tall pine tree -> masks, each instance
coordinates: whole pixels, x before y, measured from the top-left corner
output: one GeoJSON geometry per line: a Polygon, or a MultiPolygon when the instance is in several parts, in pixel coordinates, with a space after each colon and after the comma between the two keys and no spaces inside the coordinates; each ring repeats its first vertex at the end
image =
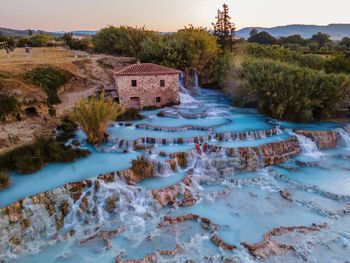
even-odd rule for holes
{"type": "Polygon", "coordinates": [[[218,10],[216,18],[216,22],[211,24],[214,26],[214,33],[218,38],[218,43],[224,51],[228,49],[232,51],[233,41],[234,43],[235,29],[236,31],[235,25],[232,21],[231,23],[231,18],[229,15],[229,8],[227,4],[223,4],[223,10],[218,10]]]}

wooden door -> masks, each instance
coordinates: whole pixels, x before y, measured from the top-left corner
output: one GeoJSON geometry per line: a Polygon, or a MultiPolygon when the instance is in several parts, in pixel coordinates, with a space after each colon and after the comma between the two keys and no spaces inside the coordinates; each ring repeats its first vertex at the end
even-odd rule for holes
{"type": "Polygon", "coordinates": [[[130,108],[133,108],[140,109],[140,101],[139,97],[130,97],[130,108]]]}

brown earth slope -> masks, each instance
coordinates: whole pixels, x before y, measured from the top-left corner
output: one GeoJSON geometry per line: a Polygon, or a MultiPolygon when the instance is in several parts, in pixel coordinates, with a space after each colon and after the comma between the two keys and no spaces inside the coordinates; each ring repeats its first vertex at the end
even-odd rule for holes
{"type": "Polygon", "coordinates": [[[85,53],[55,48],[33,48],[31,58],[26,58],[23,50],[19,49],[13,57],[9,58],[0,52],[0,82],[2,86],[2,93],[15,96],[18,102],[18,106],[16,112],[8,116],[6,122],[0,123],[0,153],[30,142],[38,135],[51,135],[54,128],[66,111],[70,109],[78,99],[92,95],[98,90],[107,87],[114,86],[114,81],[111,66],[106,66],[106,64],[117,65],[123,65],[132,61],[130,58],[124,58],[106,57],[103,55],[95,55],[89,56],[85,53]],[[47,96],[41,88],[27,83],[23,80],[23,76],[26,72],[38,67],[47,67],[50,66],[68,71],[73,74],[73,78],[58,90],[58,94],[61,100],[61,104],[54,105],[57,116],[53,117],[49,115],[49,109],[46,102],[47,96]]]}

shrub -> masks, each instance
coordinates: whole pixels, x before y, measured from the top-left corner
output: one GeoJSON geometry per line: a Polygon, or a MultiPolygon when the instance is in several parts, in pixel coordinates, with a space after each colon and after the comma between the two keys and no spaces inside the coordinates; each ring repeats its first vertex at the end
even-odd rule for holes
{"type": "Polygon", "coordinates": [[[9,186],[10,178],[9,174],[4,172],[0,172],[0,190],[2,190],[8,187],[9,186]]]}
{"type": "Polygon", "coordinates": [[[131,109],[126,109],[126,111],[122,114],[116,118],[116,121],[129,121],[140,120],[144,118],[143,116],[139,114],[139,110],[138,109],[130,108],[131,109]]]}
{"type": "Polygon", "coordinates": [[[243,63],[240,73],[241,78],[245,81],[240,87],[247,93],[254,93],[258,101],[260,110],[264,113],[274,118],[295,121],[303,121],[318,120],[328,118],[336,105],[343,102],[346,97],[348,85],[345,75],[327,74],[321,71],[317,71],[271,60],[248,60],[243,63]]]}
{"type": "Polygon", "coordinates": [[[165,116],[164,112],[158,112],[157,115],[159,117],[165,117],[165,116]]]}
{"type": "Polygon", "coordinates": [[[105,101],[105,96],[103,91],[98,99],[95,95],[88,99],[81,99],[76,105],[73,110],[72,116],[75,121],[79,124],[87,136],[88,142],[92,144],[97,144],[103,142],[106,138],[105,132],[107,128],[109,120],[114,120],[120,115],[124,113],[125,109],[111,99],[105,101]]]}
{"type": "Polygon", "coordinates": [[[58,96],[57,91],[61,86],[65,84],[71,79],[73,75],[69,72],[59,69],[52,67],[42,68],[44,67],[39,67],[30,71],[25,74],[24,79],[28,82],[42,88],[47,95],[48,96],[47,100],[48,104],[57,104],[61,102],[58,96]]]}
{"type": "Polygon", "coordinates": [[[50,163],[61,162],[71,162],[81,157],[87,157],[90,153],[89,151],[80,149],[73,149],[69,146],[65,146],[64,144],[61,144],[52,138],[47,138],[41,137],[36,139],[36,140],[33,144],[19,147],[15,149],[0,156],[0,171],[11,171],[15,170],[22,174],[27,174],[35,172],[41,169],[45,165],[50,163]]]}
{"type": "Polygon", "coordinates": [[[8,96],[4,94],[0,94],[0,119],[1,121],[5,121],[7,116],[12,113],[16,110],[18,104],[17,99],[13,96],[8,96]]]}
{"type": "Polygon", "coordinates": [[[277,60],[282,62],[286,62],[295,64],[302,67],[308,67],[314,69],[321,70],[324,65],[324,60],[321,56],[312,54],[305,54],[297,52],[292,51],[289,49],[275,45],[271,46],[262,46],[254,44],[249,44],[246,49],[248,54],[257,58],[265,58],[277,60]]]}
{"type": "Polygon", "coordinates": [[[64,116],[60,124],[56,128],[59,134],[56,136],[56,140],[60,142],[65,142],[72,138],[76,137],[75,136],[74,132],[77,130],[78,126],[69,116],[64,116]]]}
{"type": "Polygon", "coordinates": [[[153,174],[153,164],[143,155],[142,155],[138,157],[137,158],[136,160],[132,160],[131,165],[132,163],[132,170],[135,174],[136,175],[141,176],[142,179],[147,178],[151,178],[153,174]]]}

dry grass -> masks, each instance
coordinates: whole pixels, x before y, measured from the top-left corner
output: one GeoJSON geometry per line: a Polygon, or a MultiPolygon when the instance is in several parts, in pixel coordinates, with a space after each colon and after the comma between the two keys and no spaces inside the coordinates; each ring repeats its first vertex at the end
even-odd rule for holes
{"type": "Polygon", "coordinates": [[[72,63],[73,61],[86,60],[86,53],[84,52],[80,54],[85,56],[80,58],[75,58],[75,53],[76,52],[61,48],[31,48],[31,57],[26,57],[25,54],[24,48],[16,48],[15,55],[10,58],[7,57],[5,50],[0,50],[0,72],[8,72],[12,75],[19,75],[38,66],[55,66],[69,71],[74,74],[78,74],[78,70],[72,63]]]}
{"type": "Polygon", "coordinates": [[[117,117],[125,112],[125,109],[121,106],[113,101],[112,99],[106,100],[103,92],[98,99],[94,94],[90,99],[81,99],[76,105],[73,110],[72,115],[73,119],[79,124],[87,136],[87,141],[91,144],[98,144],[104,141],[107,137],[105,133],[108,126],[108,122],[117,118],[117,117]]]}

